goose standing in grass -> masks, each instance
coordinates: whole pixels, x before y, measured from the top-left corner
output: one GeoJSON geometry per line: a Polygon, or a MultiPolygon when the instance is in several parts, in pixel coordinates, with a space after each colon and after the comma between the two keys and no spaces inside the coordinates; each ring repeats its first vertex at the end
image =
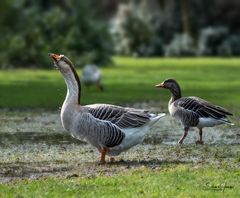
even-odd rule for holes
{"type": "Polygon", "coordinates": [[[105,155],[110,155],[110,160],[114,160],[113,156],[119,155],[122,152],[142,142],[146,133],[149,131],[150,127],[166,114],[155,115],[143,110],[141,110],[105,104],[97,104],[82,106],[80,105],[81,87],[80,80],[74,67],[70,60],[65,55],[54,54],[50,53],[49,55],[53,60],[54,64],[60,71],[64,79],[67,86],[67,94],[61,110],[61,122],[65,130],[67,130],[75,138],[86,141],[98,149],[101,154],[101,163],[105,163],[105,155]]]}
{"type": "Polygon", "coordinates": [[[205,127],[211,127],[222,124],[226,123],[227,124],[234,125],[226,117],[233,114],[223,108],[212,104],[200,98],[196,97],[181,97],[181,90],[179,84],[173,79],[168,79],[159,84],[155,86],[158,87],[170,90],[172,95],[168,105],[169,114],[178,120],[180,120],[184,127],[184,132],[181,138],[178,143],[182,144],[188,133],[189,127],[197,127],[199,130],[199,140],[196,141],[197,144],[203,144],[202,135],[202,129],[205,127]]]}
{"type": "Polygon", "coordinates": [[[103,86],[101,82],[101,73],[99,68],[95,65],[87,65],[85,66],[84,66],[81,78],[82,83],[87,86],[92,85],[96,85],[97,89],[101,91],[103,91],[103,86]]]}

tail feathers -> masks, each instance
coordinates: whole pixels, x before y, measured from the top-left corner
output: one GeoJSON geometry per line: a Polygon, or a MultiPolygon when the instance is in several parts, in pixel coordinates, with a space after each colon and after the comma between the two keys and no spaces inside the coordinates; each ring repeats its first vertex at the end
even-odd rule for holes
{"type": "Polygon", "coordinates": [[[167,114],[165,113],[160,113],[156,116],[160,118],[165,116],[167,114]]]}
{"type": "Polygon", "coordinates": [[[155,115],[157,114],[152,114],[151,121],[150,122],[150,126],[154,125],[158,120],[166,115],[165,113],[161,113],[159,114],[155,115]]]}
{"type": "Polygon", "coordinates": [[[233,126],[236,125],[230,121],[226,119],[221,119],[219,120],[226,124],[233,126]]]}

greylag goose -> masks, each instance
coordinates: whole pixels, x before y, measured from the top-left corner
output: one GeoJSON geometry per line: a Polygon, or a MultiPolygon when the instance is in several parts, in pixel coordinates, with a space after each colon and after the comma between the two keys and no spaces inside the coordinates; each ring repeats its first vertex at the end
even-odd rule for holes
{"type": "Polygon", "coordinates": [[[145,111],[132,108],[126,108],[118,106],[106,104],[97,104],[82,106],[80,104],[81,86],[80,80],[72,63],[66,56],[57,54],[50,53],[49,55],[53,60],[54,64],[60,71],[65,81],[67,88],[67,94],[61,109],[61,122],[65,130],[69,132],[75,138],[86,141],[98,149],[101,154],[101,158],[100,163],[105,163],[105,155],[110,155],[110,160],[114,160],[113,156],[119,155],[122,152],[142,142],[146,133],[147,133],[152,125],[165,115],[164,113],[157,115],[145,111]]]}
{"type": "Polygon", "coordinates": [[[189,127],[197,127],[199,130],[199,140],[196,141],[197,144],[203,144],[202,135],[202,129],[205,127],[211,127],[222,124],[226,123],[227,124],[234,125],[226,117],[233,114],[223,108],[212,104],[200,98],[196,97],[181,97],[181,90],[179,85],[176,80],[172,79],[168,79],[159,84],[155,86],[158,87],[170,90],[172,95],[170,101],[169,99],[168,108],[170,115],[180,121],[184,127],[184,132],[178,143],[182,144],[188,133],[189,127]]]}
{"type": "Polygon", "coordinates": [[[84,66],[81,78],[82,83],[87,86],[90,85],[96,85],[98,90],[103,91],[103,86],[101,82],[101,73],[99,68],[95,65],[88,65],[84,66]]]}

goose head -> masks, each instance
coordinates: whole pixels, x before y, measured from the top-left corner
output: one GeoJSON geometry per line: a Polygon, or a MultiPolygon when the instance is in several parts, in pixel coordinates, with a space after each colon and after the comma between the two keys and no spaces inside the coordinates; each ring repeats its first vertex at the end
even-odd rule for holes
{"type": "Polygon", "coordinates": [[[63,76],[67,86],[69,95],[72,96],[77,96],[78,99],[77,100],[80,105],[80,103],[81,85],[80,80],[73,64],[67,57],[61,54],[48,53],[50,54],[48,54],[51,59],[52,59],[54,64],[57,69],[59,69],[63,76]]]}
{"type": "Polygon", "coordinates": [[[72,71],[74,67],[72,62],[65,56],[63,54],[59,54],[49,53],[49,55],[48,53],[49,57],[53,60],[54,66],[62,72],[66,72],[64,73],[70,72],[72,71]]]}
{"type": "Polygon", "coordinates": [[[166,80],[159,84],[158,84],[154,86],[158,88],[170,89],[171,90],[176,88],[179,87],[179,86],[176,80],[172,79],[168,79],[166,80]]]}
{"type": "Polygon", "coordinates": [[[166,80],[159,84],[158,84],[154,86],[158,88],[169,89],[171,91],[174,97],[174,99],[182,98],[181,97],[181,90],[179,85],[176,80],[172,79],[168,79],[166,80]]]}

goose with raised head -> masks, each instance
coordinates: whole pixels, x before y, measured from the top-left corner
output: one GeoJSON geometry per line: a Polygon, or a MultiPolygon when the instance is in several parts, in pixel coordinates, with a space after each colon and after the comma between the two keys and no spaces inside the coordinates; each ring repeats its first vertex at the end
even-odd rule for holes
{"type": "Polygon", "coordinates": [[[72,63],[67,57],[63,55],[50,53],[49,55],[52,59],[55,65],[60,71],[65,81],[67,88],[67,94],[61,109],[61,121],[63,128],[71,134],[75,138],[86,141],[98,149],[101,154],[101,163],[105,163],[105,155],[110,155],[110,160],[114,160],[113,156],[119,155],[122,152],[142,142],[146,133],[147,133],[152,125],[156,123],[159,119],[165,115],[164,113],[156,115],[144,110],[140,110],[132,108],[126,108],[118,106],[106,104],[96,104],[84,106],[80,105],[81,87],[80,80],[72,63]]]}
{"type": "Polygon", "coordinates": [[[188,133],[190,127],[197,127],[199,130],[199,140],[196,141],[197,144],[203,144],[202,135],[202,129],[205,127],[211,127],[222,124],[227,124],[234,125],[227,119],[227,115],[233,115],[225,109],[221,107],[211,104],[209,102],[197,97],[182,97],[180,87],[176,80],[172,79],[168,79],[161,83],[155,86],[160,88],[169,89],[172,95],[170,99],[168,104],[168,108],[170,115],[180,121],[184,127],[184,132],[178,143],[182,144],[188,133]]]}

